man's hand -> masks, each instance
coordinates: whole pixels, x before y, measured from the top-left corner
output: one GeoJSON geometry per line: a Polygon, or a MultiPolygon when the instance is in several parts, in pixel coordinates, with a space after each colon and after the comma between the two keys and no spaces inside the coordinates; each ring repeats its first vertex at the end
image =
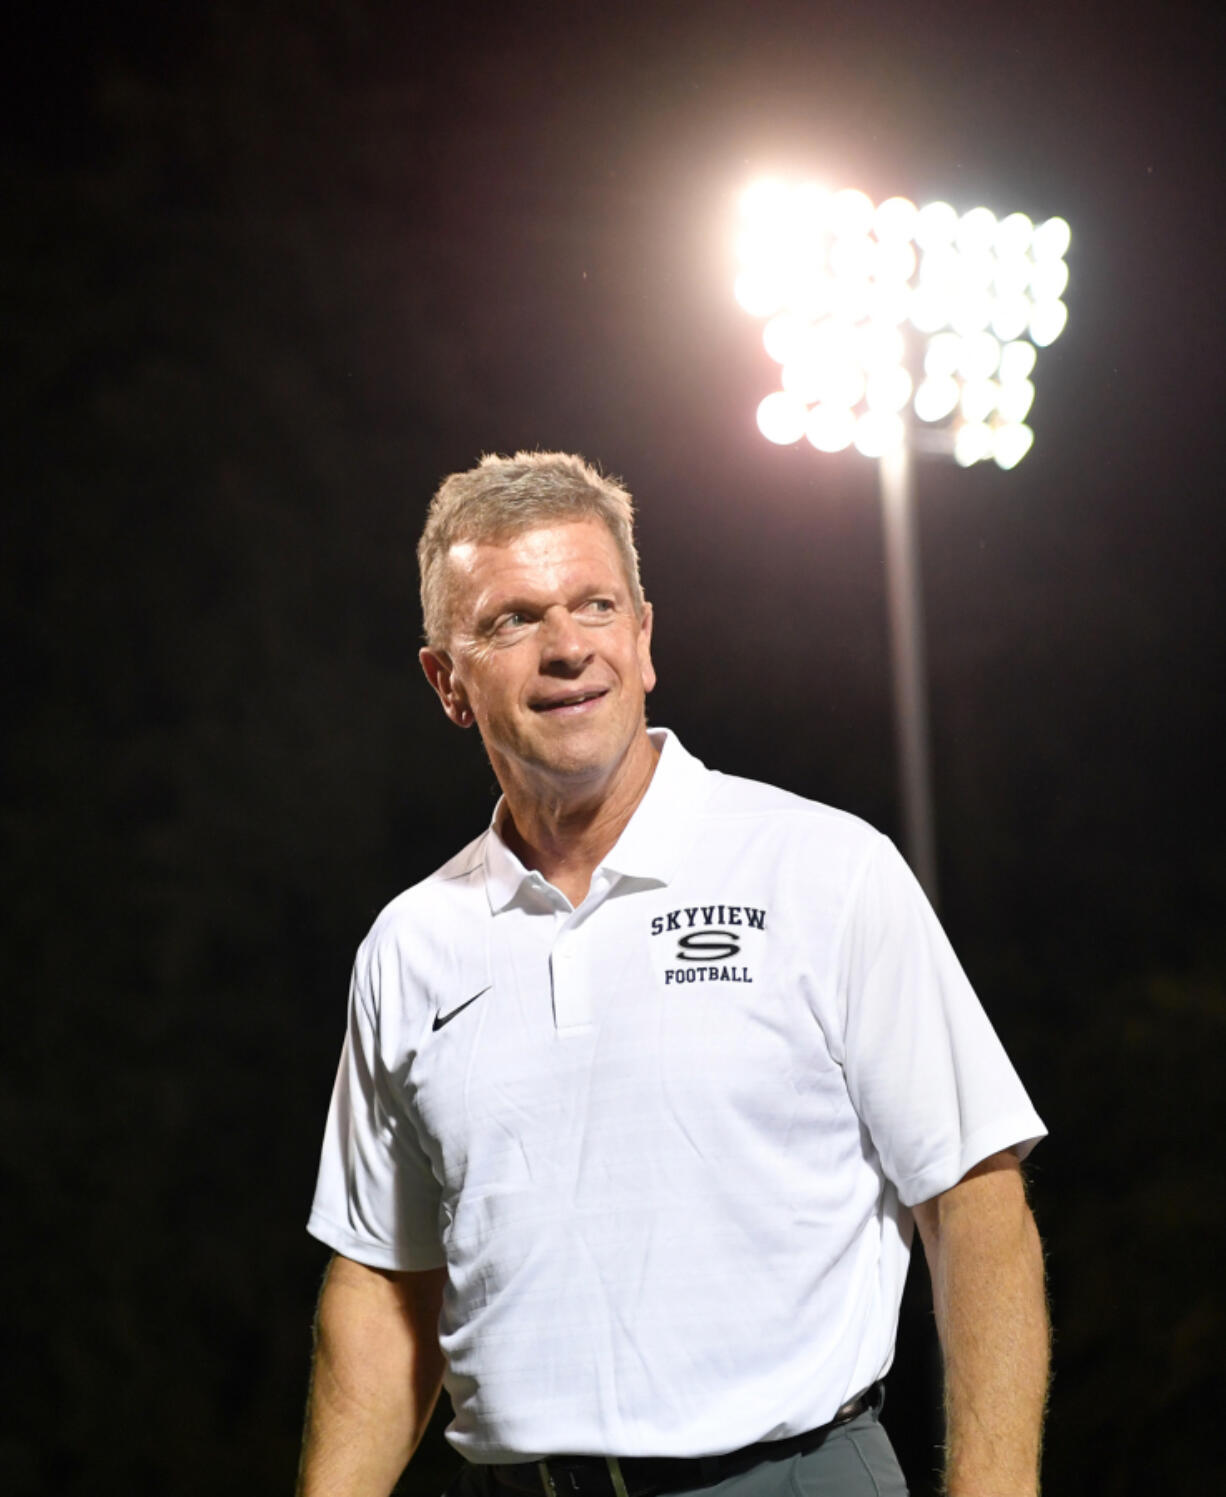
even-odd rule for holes
{"type": "Polygon", "coordinates": [[[950,1190],[916,1207],[914,1213],[930,1268],[937,1322],[945,1364],[947,1487],[950,1497],[1035,1497],[1048,1376],[1049,1342],[1042,1250],[1015,1155],[1007,1152],[988,1157],[950,1190]]]}
{"type": "Polygon", "coordinates": [[[443,1369],[437,1326],[446,1274],[445,1269],[401,1273],[370,1268],[336,1255],[327,1271],[317,1313],[315,1352],[297,1497],[387,1497],[422,1437],[438,1395],[443,1369]]]}

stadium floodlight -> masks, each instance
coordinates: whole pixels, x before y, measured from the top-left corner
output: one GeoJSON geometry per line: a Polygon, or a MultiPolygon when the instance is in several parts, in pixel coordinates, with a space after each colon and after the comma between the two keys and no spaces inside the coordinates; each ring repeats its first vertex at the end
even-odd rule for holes
{"type": "Polygon", "coordinates": [[[790,445],[804,435],[808,419],[808,407],[800,398],[785,391],[769,394],[760,402],[757,412],[757,422],[762,433],[768,440],[781,445],[790,445]]]}
{"type": "Polygon", "coordinates": [[[935,874],[911,459],[914,432],[922,430],[924,451],[948,454],[961,467],[989,460],[1008,471],[1025,457],[1035,438],[1026,420],[1035,397],[1034,374],[1038,351],[1053,344],[1067,323],[1069,224],[1058,216],[1036,223],[1022,211],[1000,216],[982,204],[961,212],[943,200],[920,205],[898,195],[877,203],[858,190],[771,179],[752,184],[742,196],[735,297],[748,314],[764,320],[763,345],[780,368],[780,388],[759,403],[757,424],[769,441],[787,446],[805,439],[821,453],[855,450],[880,461],[903,796],[912,866],[935,899],[935,874]]]}
{"type": "MultiPolygon", "coordinates": [[[[849,188],[833,192],[813,183],[794,185],[775,178],[753,184],[743,195],[736,298],[749,314],[768,320],[763,336],[768,352],[786,371],[805,332],[834,328],[859,334],[842,342],[836,360],[833,340],[804,360],[804,373],[793,372],[783,386],[790,392],[806,391],[810,408],[859,386],[861,393],[852,404],[857,417],[878,406],[883,388],[898,389],[904,376],[910,381],[909,414],[928,427],[948,422],[945,450],[993,456],[996,447],[975,435],[958,444],[960,424],[1010,426],[1010,408],[984,413],[983,383],[995,376],[1001,345],[1045,349],[1062,333],[1067,319],[1069,225],[1058,216],[1037,224],[1020,211],[1001,218],[984,205],[961,212],[940,200],[920,207],[898,195],[875,205],[865,193],[849,188]],[[911,341],[889,361],[900,373],[891,382],[881,359],[871,360],[860,350],[903,327],[911,341]],[[952,407],[935,397],[929,381],[953,377],[960,383],[959,398],[952,407]],[[954,338],[966,345],[956,362],[947,355],[954,338]],[[914,335],[928,335],[923,347],[914,335]]],[[[793,419],[772,425],[776,442],[798,442],[806,430],[793,419]]]]}

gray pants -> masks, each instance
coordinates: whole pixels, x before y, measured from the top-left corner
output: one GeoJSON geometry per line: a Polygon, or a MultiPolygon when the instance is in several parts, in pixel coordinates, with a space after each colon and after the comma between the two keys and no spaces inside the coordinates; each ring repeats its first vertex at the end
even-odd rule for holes
{"type": "MultiPolygon", "coordinates": [[[[832,1431],[817,1450],[776,1461],[763,1461],[755,1467],[708,1486],[677,1492],[672,1497],[906,1497],[907,1487],[890,1442],[874,1411],[869,1411],[832,1431]]],[[[467,1466],[448,1490],[446,1497],[512,1497],[508,1490],[491,1479],[486,1467],[467,1466]]]]}

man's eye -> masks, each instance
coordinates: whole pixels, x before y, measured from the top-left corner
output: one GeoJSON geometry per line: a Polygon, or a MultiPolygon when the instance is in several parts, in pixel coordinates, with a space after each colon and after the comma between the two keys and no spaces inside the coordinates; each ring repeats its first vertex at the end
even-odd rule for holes
{"type": "Polygon", "coordinates": [[[590,599],[585,606],[587,611],[600,614],[613,612],[615,606],[613,600],[605,598],[590,599]]]}
{"type": "Polygon", "coordinates": [[[503,632],[520,628],[526,625],[529,621],[527,614],[520,611],[512,611],[499,617],[495,627],[498,632],[503,632]]]}

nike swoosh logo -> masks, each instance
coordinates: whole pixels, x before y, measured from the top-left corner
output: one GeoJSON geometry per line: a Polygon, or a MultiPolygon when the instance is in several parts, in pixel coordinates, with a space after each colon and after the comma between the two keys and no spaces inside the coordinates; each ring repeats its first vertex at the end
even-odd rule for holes
{"type": "Polygon", "coordinates": [[[489,991],[493,984],[490,984],[461,1004],[446,1014],[440,1012],[435,1015],[432,1027],[433,1031],[437,1031],[466,1009],[479,998],[489,991]]]}

